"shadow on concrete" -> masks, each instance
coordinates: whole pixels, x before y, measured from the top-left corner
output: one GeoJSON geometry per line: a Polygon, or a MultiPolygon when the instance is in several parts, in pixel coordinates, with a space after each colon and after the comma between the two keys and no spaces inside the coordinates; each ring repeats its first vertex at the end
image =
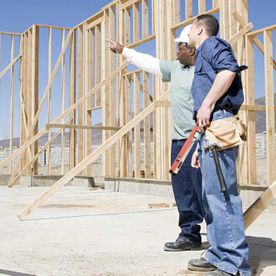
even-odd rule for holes
{"type": "Polygon", "coordinates": [[[0,274],[3,275],[18,276],[37,276],[33,274],[24,273],[13,271],[0,269],[0,274]]]}
{"type": "MultiPolygon", "coordinates": [[[[275,241],[270,238],[262,237],[258,237],[248,236],[247,239],[249,247],[249,263],[252,269],[253,275],[265,275],[261,273],[264,272],[264,268],[271,266],[275,266],[276,268],[276,241],[275,241]]],[[[275,274],[276,276],[276,272],[275,270],[275,274]]]]}

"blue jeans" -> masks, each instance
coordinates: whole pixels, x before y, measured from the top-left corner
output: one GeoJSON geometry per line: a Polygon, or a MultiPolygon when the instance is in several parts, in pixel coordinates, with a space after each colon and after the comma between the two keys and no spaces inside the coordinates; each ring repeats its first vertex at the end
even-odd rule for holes
{"type": "MultiPolygon", "coordinates": [[[[196,142],[193,147],[184,162],[177,175],[172,175],[172,185],[175,199],[179,214],[179,226],[181,229],[179,236],[180,237],[188,241],[201,242],[200,228],[199,224],[203,221],[203,217],[202,196],[201,198],[202,190],[202,181],[200,169],[196,169],[191,167],[191,158],[194,151],[196,147],[196,142]]],[[[186,140],[173,140],[171,150],[171,164],[174,161],[186,140]]]]}
{"type": "MultiPolygon", "coordinates": [[[[226,184],[226,192],[221,192],[214,161],[212,154],[205,147],[209,145],[203,132],[199,140],[199,158],[202,176],[202,189],[203,203],[207,228],[207,233],[208,241],[211,247],[206,252],[203,258],[210,263],[222,270],[229,273],[235,274],[239,272],[241,276],[247,276],[251,275],[250,269],[248,263],[248,247],[245,236],[244,227],[242,204],[238,191],[236,171],[236,166],[235,162],[238,154],[238,147],[236,147],[220,151],[218,153],[221,168],[226,184]]],[[[213,113],[213,120],[215,120],[233,116],[233,114],[225,111],[220,110],[213,113]]]]}

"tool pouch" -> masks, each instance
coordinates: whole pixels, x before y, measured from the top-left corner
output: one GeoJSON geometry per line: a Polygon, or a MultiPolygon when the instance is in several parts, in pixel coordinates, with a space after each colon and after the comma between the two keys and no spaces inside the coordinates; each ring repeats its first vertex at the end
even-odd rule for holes
{"type": "Polygon", "coordinates": [[[246,134],[245,126],[238,117],[228,117],[230,118],[225,118],[212,121],[210,125],[206,128],[205,133],[209,146],[212,145],[216,145],[218,151],[219,150],[223,150],[229,148],[234,147],[241,144],[246,140],[246,137],[245,132],[246,134]]]}

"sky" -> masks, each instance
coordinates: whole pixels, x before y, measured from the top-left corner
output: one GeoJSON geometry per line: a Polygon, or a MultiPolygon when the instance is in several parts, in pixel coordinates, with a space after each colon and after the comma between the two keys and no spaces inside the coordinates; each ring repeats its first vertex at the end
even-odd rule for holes
{"type": "MultiPolygon", "coordinates": [[[[109,0],[0,0],[1,7],[0,12],[0,31],[13,32],[22,33],[33,24],[44,24],[58,26],[74,27],[75,26],[97,12],[106,5],[112,1],[109,0]]],[[[249,21],[252,21],[254,25],[254,30],[268,26],[276,23],[276,0],[248,0],[249,4],[249,21]]],[[[5,110],[5,103],[6,99],[3,91],[5,86],[5,80],[0,85],[0,139],[7,138],[9,134],[8,117],[8,110],[5,110]]],[[[263,76],[262,74],[257,74],[255,81],[255,97],[264,96],[263,76]]],[[[152,54],[155,52],[154,48],[150,43],[137,49],[152,54]]],[[[256,53],[256,64],[257,68],[263,68],[262,54],[256,53]]],[[[0,58],[0,67],[2,71],[4,65],[2,64],[0,58]]],[[[15,84],[15,89],[18,88],[19,84],[15,84]]],[[[19,104],[18,99],[15,99],[15,103],[19,104]]],[[[273,39],[275,45],[275,33],[273,39]]],[[[274,60],[275,56],[275,49],[274,52],[274,60]]]]}

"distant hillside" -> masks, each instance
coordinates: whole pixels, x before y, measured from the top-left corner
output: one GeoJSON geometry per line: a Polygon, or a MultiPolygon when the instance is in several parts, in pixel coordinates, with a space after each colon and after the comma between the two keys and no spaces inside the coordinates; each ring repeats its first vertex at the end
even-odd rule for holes
{"type": "MultiPolygon", "coordinates": [[[[257,133],[261,133],[265,131],[266,129],[266,119],[265,112],[263,111],[260,111],[256,112],[256,131],[257,133]]],[[[94,130],[92,134],[92,135],[93,144],[101,144],[102,139],[101,136],[101,131],[99,130],[94,130]]],[[[42,146],[47,142],[48,138],[48,134],[44,134],[39,140],[39,146],[42,146]]],[[[262,97],[255,99],[255,104],[258,105],[265,105],[265,97],[262,97]]],[[[9,147],[9,139],[5,139],[5,140],[0,141],[0,146],[7,148],[9,147]]],[[[61,136],[59,135],[53,144],[54,146],[56,145],[60,145],[61,141],[61,136]]],[[[13,145],[18,147],[19,145],[19,138],[14,138],[13,143],[13,145]]],[[[66,138],[66,142],[68,145],[69,138],[69,134],[67,129],[65,133],[66,138]]],[[[274,105],[276,105],[276,97],[274,97],[274,105]]],[[[153,125],[152,118],[150,123],[151,127],[153,125]]],[[[143,140],[143,133],[141,133],[141,140],[143,140]]],[[[276,121],[276,113],[275,115],[275,123],[276,121]]],[[[141,127],[143,127],[143,123],[142,122],[141,127]]],[[[276,132],[276,127],[275,130],[276,132]]]]}
{"type": "MultiPolygon", "coordinates": [[[[94,144],[101,144],[101,131],[98,130],[94,130],[92,134],[92,139],[94,144]]],[[[48,134],[44,134],[39,140],[39,147],[44,145],[48,140],[48,134]]],[[[9,139],[5,139],[5,140],[0,141],[0,146],[5,148],[9,148],[9,139]]],[[[61,133],[55,140],[52,144],[54,146],[60,145],[61,143],[61,133]]],[[[65,134],[66,144],[67,146],[69,143],[69,132],[66,130],[65,134]]],[[[19,138],[14,138],[13,141],[13,145],[17,147],[19,146],[19,138]]],[[[54,132],[53,133],[54,135],[54,132]]]]}
{"type": "MultiPolygon", "coordinates": [[[[259,133],[264,132],[266,129],[266,118],[265,111],[260,111],[256,112],[256,132],[259,133]]],[[[262,97],[255,99],[255,104],[258,105],[265,105],[265,97],[262,97]]],[[[274,93],[274,107],[276,104],[276,98],[274,93]]],[[[274,113],[274,118],[276,123],[276,113],[274,113]]],[[[276,128],[275,129],[276,131],[276,128]]]]}

